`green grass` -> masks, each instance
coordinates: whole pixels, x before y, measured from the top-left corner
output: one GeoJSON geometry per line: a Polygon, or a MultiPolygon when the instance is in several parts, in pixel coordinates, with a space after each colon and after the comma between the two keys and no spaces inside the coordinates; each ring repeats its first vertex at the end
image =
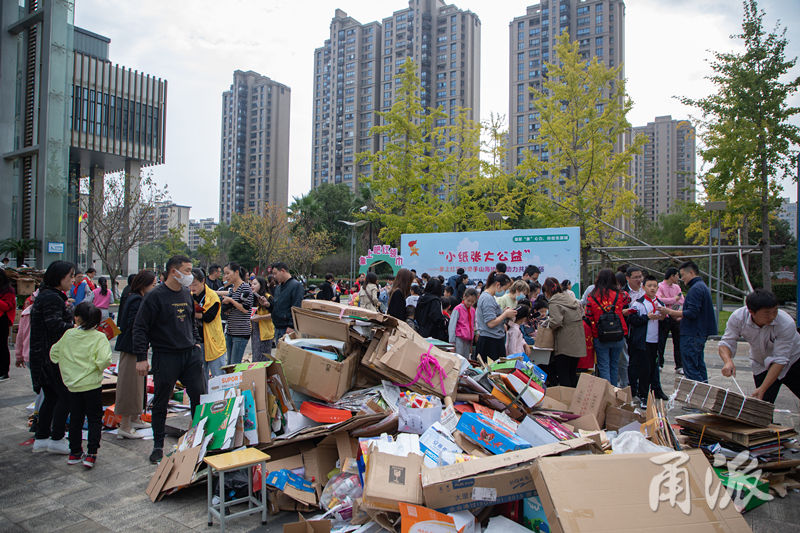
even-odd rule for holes
{"type": "Polygon", "coordinates": [[[718,323],[718,327],[719,335],[722,335],[724,333],[727,322],[732,312],[723,310],[719,314],[718,323]]]}

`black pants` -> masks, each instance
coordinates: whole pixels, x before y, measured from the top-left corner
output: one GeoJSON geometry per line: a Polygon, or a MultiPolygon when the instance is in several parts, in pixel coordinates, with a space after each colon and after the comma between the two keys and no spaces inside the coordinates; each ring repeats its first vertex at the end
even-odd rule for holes
{"type": "MultiPolygon", "coordinates": [[[[675,366],[676,370],[682,367],[682,362],[680,350],[680,322],[672,318],[667,318],[666,323],[667,333],[672,333],[672,340],[675,366]]],[[[662,357],[662,363],[668,335],[664,334],[662,339],[659,343],[659,349],[658,354],[661,359],[662,357]]]]}
{"type": "Polygon", "coordinates": [[[66,421],[69,411],[69,392],[58,374],[57,378],[51,375],[47,382],[42,384],[41,388],[44,393],[44,398],[39,411],[38,429],[35,435],[35,439],[44,439],[51,438],[54,440],[59,440],[64,437],[66,430],[66,421]]]}
{"type": "Polygon", "coordinates": [[[576,387],[578,378],[577,373],[577,366],[579,358],[561,354],[552,356],[548,369],[548,381],[552,380],[554,386],[576,387]]]}
{"type": "Polygon", "coordinates": [[[176,381],[180,380],[189,396],[192,416],[199,403],[199,399],[204,390],[206,385],[203,372],[203,360],[202,351],[196,348],[186,350],[167,352],[153,352],[152,363],[154,383],[154,395],[152,413],[152,426],[154,438],[154,448],[163,449],[166,416],[169,400],[173,393],[176,381]]]}
{"type": "Polygon", "coordinates": [[[631,374],[632,394],[645,401],[652,386],[653,390],[660,386],[660,379],[658,384],[652,383],[652,376],[654,369],[658,369],[658,343],[645,343],[644,349],[631,347],[629,353],[630,357],[629,372],[631,374]],[[635,387],[633,386],[635,377],[635,387]]]}
{"type": "Polygon", "coordinates": [[[82,451],[82,431],[84,419],[88,420],[88,443],[87,454],[92,455],[96,454],[100,446],[103,409],[101,393],[101,387],[87,391],[69,393],[70,409],[69,442],[71,455],[80,455],[82,451]]]}
{"type": "Polygon", "coordinates": [[[10,325],[7,316],[0,316],[0,340],[0,376],[6,376],[9,374],[10,366],[10,353],[8,345],[10,325]]]}
{"type": "MultiPolygon", "coordinates": [[[[793,392],[796,397],[800,398],[800,360],[798,360],[790,368],[784,378],[775,381],[764,394],[763,399],[771,403],[775,402],[781,385],[785,385],[793,392]]],[[[763,383],[767,375],[768,371],[766,371],[754,376],[754,382],[758,388],[763,383]]]]}
{"type": "Polygon", "coordinates": [[[484,359],[488,357],[495,360],[506,355],[505,344],[505,338],[494,338],[481,335],[478,340],[476,345],[477,353],[483,356],[484,359]]]}

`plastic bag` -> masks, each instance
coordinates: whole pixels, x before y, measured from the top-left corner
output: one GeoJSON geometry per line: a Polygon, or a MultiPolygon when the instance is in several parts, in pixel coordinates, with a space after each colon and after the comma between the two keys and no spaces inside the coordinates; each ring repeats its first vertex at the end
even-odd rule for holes
{"type": "Polygon", "coordinates": [[[320,497],[320,508],[327,511],[336,509],[335,516],[339,519],[346,521],[350,520],[352,516],[352,506],[354,501],[362,496],[363,490],[358,474],[343,472],[334,477],[326,484],[320,497]]]}
{"type": "Polygon", "coordinates": [[[440,398],[433,396],[429,396],[425,398],[427,403],[431,407],[425,407],[411,406],[415,404],[405,400],[409,396],[405,396],[400,399],[398,406],[398,432],[413,433],[420,435],[424,433],[434,422],[438,422],[441,418],[442,412],[442,404],[440,398]]]}
{"type": "Polygon", "coordinates": [[[675,451],[670,448],[661,446],[648,441],[643,434],[637,431],[626,431],[611,440],[612,449],[614,454],[654,453],[659,452],[668,452],[675,451]]]}

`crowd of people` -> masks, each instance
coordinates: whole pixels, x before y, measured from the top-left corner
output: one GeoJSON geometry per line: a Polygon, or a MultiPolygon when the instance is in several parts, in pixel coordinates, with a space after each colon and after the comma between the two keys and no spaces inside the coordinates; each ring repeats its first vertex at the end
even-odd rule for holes
{"type": "MultiPolygon", "coordinates": [[[[143,438],[138,429],[153,427],[152,463],[162,459],[167,408],[177,380],[183,384],[193,411],[211,378],[222,373],[224,365],[241,362],[249,342],[253,361],[267,360],[277,340],[293,330],[292,307],[299,307],[303,298],[339,301],[388,314],[416,329],[421,335],[452,344],[462,357],[492,359],[519,353],[531,354],[535,345],[549,345],[552,351],[546,367],[549,385],[576,386],[579,373],[591,371],[616,386],[629,386],[642,405],[650,394],[666,399],[659,380],[666,343],[671,332],[677,373],[697,381],[709,380],[704,359],[705,340],[718,332],[710,292],[692,261],[667,270],[661,282],[637,266],[601,270],[579,300],[572,290],[570,281],[547,277],[540,283],[540,269],[530,265],[519,279],[512,279],[501,262],[486,280],[470,280],[461,268],[448,279],[402,268],[382,286],[374,272],[360,275],[351,288],[336,282],[330,273],[320,286],[307,289],[284,262],[273,263],[262,275],[248,272],[238,264],[211,265],[207,272],[194,266],[188,256],[172,256],[159,276],[147,269],[131,275],[121,296],[117,324],[121,332],[113,346],[118,353],[115,413],[120,419],[118,438],[143,438]],[[141,419],[145,406],[145,378],[152,373],[154,391],[150,425],[141,419]]],[[[33,452],[68,454],[68,463],[94,467],[99,449],[102,411],[101,383],[112,353],[108,337],[96,329],[108,315],[113,296],[104,277],[94,284],[95,271],[79,272],[71,262],[55,261],[45,271],[41,285],[22,305],[15,348],[17,367],[28,367],[36,395],[33,452]],[[88,424],[88,443],[84,452],[81,431],[88,424]]],[[[725,376],[734,376],[737,339],[748,340],[757,397],[773,402],[783,384],[800,398],[800,338],[792,318],[780,309],[773,293],[757,289],[746,297],[745,306],[733,313],[718,348],[725,376]]],[[[6,341],[0,344],[0,380],[7,380],[10,357],[7,340],[17,312],[16,296],[6,273],[0,268],[0,333],[6,341]]]]}

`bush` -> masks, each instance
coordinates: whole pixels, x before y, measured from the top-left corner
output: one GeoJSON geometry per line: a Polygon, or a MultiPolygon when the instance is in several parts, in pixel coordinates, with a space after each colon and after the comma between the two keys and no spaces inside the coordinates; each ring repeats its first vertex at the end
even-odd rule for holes
{"type": "Polygon", "coordinates": [[[773,283],[772,290],[779,302],[779,304],[784,304],[787,302],[796,302],[797,298],[797,283],[773,283]]]}

